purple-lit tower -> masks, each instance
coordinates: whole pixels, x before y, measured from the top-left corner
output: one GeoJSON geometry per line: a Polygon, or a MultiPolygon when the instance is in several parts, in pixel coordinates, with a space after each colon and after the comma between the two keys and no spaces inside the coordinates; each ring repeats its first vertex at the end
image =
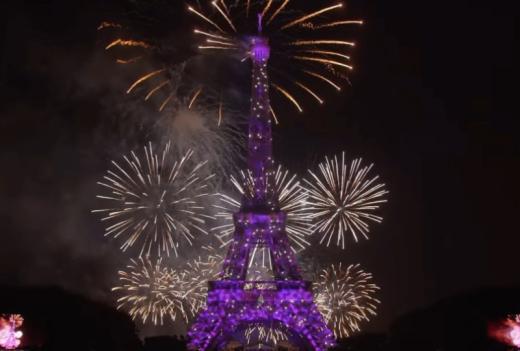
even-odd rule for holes
{"type": "Polygon", "coordinates": [[[235,230],[233,239],[223,266],[222,280],[210,281],[206,309],[202,311],[188,333],[191,350],[223,350],[227,343],[235,339],[240,339],[239,334],[252,323],[263,323],[270,326],[275,325],[291,336],[293,342],[303,350],[325,350],[334,344],[333,333],[328,329],[324,320],[314,304],[311,283],[303,280],[285,231],[285,213],[280,211],[272,180],[273,174],[272,139],[267,65],[270,53],[268,41],[262,36],[251,37],[252,84],[251,113],[249,124],[248,165],[251,176],[251,194],[245,193],[240,211],[234,215],[235,230]],[[248,271],[254,255],[260,251],[268,253],[271,278],[251,278],[248,271]]]}

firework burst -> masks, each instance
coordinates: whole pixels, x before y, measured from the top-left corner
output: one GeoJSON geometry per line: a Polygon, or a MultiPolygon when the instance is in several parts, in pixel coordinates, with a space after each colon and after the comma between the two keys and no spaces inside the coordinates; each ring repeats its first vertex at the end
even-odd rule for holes
{"type": "Polygon", "coordinates": [[[206,301],[208,290],[208,281],[217,280],[221,275],[221,269],[223,260],[223,256],[211,247],[203,247],[207,251],[207,255],[195,259],[187,263],[183,275],[183,280],[187,288],[186,291],[186,300],[190,307],[192,315],[196,315],[198,312],[206,307],[206,301]]]}
{"type": "Polygon", "coordinates": [[[201,27],[195,29],[194,33],[202,39],[199,50],[233,54],[239,58],[247,58],[249,54],[251,36],[260,35],[267,38],[271,47],[272,56],[269,74],[275,81],[271,85],[281,96],[302,112],[302,103],[303,97],[312,99],[321,105],[324,101],[321,87],[331,87],[336,90],[341,90],[341,81],[348,80],[347,76],[353,68],[350,56],[345,52],[356,45],[353,41],[345,40],[341,29],[349,26],[363,24],[358,20],[349,20],[333,17],[342,15],[343,3],[335,3],[323,8],[317,8],[308,12],[291,11],[291,0],[238,1],[227,4],[223,0],[207,1],[208,6],[189,6],[188,10],[201,20],[201,27]]]}
{"type": "MultiPolygon", "coordinates": [[[[307,192],[302,186],[295,175],[291,175],[289,171],[278,166],[274,175],[274,188],[276,195],[279,200],[280,209],[285,212],[287,216],[286,223],[286,232],[292,244],[293,250],[300,251],[306,248],[310,244],[307,240],[308,236],[312,234],[311,227],[311,222],[307,210],[307,192]]],[[[215,218],[219,219],[224,223],[211,229],[218,234],[216,234],[222,245],[226,245],[232,240],[232,236],[234,229],[233,218],[233,214],[239,210],[241,205],[239,196],[251,198],[254,196],[255,182],[254,178],[249,171],[241,171],[238,178],[232,176],[231,181],[239,195],[235,197],[224,194],[217,194],[219,201],[215,206],[218,212],[215,214],[215,218]]]]}
{"type": "MultiPolygon", "coordinates": [[[[363,21],[344,18],[344,5],[339,1],[322,8],[315,8],[307,12],[291,9],[296,0],[227,1],[223,0],[206,0],[197,2],[187,7],[188,11],[200,20],[200,26],[194,29],[193,33],[199,40],[198,49],[202,52],[228,55],[240,62],[245,62],[249,56],[251,36],[260,35],[268,38],[272,53],[269,68],[269,74],[273,79],[272,87],[279,95],[281,101],[286,101],[302,112],[302,102],[309,99],[319,104],[324,104],[325,89],[340,91],[353,68],[349,52],[356,44],[348,38],[346,31],[349,27],[361,25],[363,21]]],[[[173,101],[171,95],[166,92],[179,86],[179,82],[171,79],[172,73],[180,66],[178,58],[172,59],[166,52],[178,52],[169,48],[171,44],[168,35],[133,35],[123,34],[125,27],[118,23],[103,22],[97,30],[109,30],[118,33],[117,37],[108,42],[104,49],[116,52],[127,50],[129,54],[117,57],[117,62],[124,65],[139,62],[151,52],[156,54],[156,68],[149,69],[128,86],[127,93],[131,93],[137,89],[144,88],[146,99],[152,96],[162,96],[159,104],[159,111],[173,101]]],[[[156,22],[161,22],[164,15],[155,13],[156,22]]],[[[184,64],[190,62],[191,57],[180,62],[184,64]]],[[[168,17],[168,26],[164,25],[165,30],[171,27],[168,17]]]]}
{"type": "Polygon", "coordinates": [[[385,184],[377,183],[379,176],[368,178],[373,165],[361,167],[362,159],[354,159],[349,167],[345,161],[345,153],[343,152],[340,160],[336,155],[331,159],[327,158],[319,166],[320,173],[315,173],[309,170],[309,179],[303,179],[309,190],[309,213],[314,223],[313,228],[322,234],[320,243],[325,243],[328,247],[335,236],[337,245],[345,249],[345,233],[350,232],[357,243],[360,235],[368,239],[369,226],[368,222],[381,222],[383,218],[372,213],[379,208],[381,204],[387,201],[384,197],[389,192],[384,189],[385,184]]]}
{"type": "Polygon", "coordinates": [[[373,297],[374,293],[380,288],[372,282],[372,275],[363,271],[358,264],[345,267],[341,263],[338,265],[332,265],[321,272],[315,285],[315,299],[317,306],[329,325],[333,330],[337,338],[342,338],[347,337],[355,332],[360,331],[360,323],[364,321],[369,321],[370,317],[375,316],[377,307],[380,301],[373,297]]]}
{"type": "Polygon", "coordinates": [[[206,220],[213,218],[205,213],[204,201],[209,196],[208,183],[212,176],[201,171],[206,162],[192,164],[193,151],[187,151],[180,160],[171,158],[169,142],[160,154],[155,154],[151,142],[144,149],[144,157],[140,158],[134,151],[130,156],[125,156],[123,165],[112,160],[113,167],[98,184],[102,186],[106,193],[96,196],[107,203],[107,207],[93,211],[104,215],[101,222],[106,223],[105,236],[111,236],[124,242],[120,248],[124,251],[135,245],[140,246],[140,255],[150,255],[153,248],[159,256],[163,253],[169,255],[172,249],[176,256],[181,239],[191,245],[196,234],[208,234],[204,227],[206,220]]]}
{"type": "Polygon", "coordinates": [[[122,270],[118,272],[119,278],[119,285],[111,289],[120,296],[117,300],[118,306],[116,308],[126,310],[134,320],[139,318],[143,324],[150,322],[156,325],[164,323],[165,317],[175,321],[179,315],[187,321],[188,316],[184,305],[185,303],[184,298],[186,287],[181,276],[171,268],[163,266],[161,257],[153,262],[149,257],[141,258],[134,260],[132,259],[125,272],[122,270]]]}

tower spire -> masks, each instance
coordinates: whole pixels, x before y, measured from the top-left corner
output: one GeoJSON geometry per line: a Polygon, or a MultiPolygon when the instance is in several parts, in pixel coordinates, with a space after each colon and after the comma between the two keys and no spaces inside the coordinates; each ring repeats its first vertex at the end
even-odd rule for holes
{"type": "MultiPolygon", "coordinates": [[[[244,202],[244,209],[254,209],[266,212],[274,210],[277,206],[277,202],[273,193],[271,178],[273,173],[272,138],[272,130],[270,114],[269,85],[267,70],[267,65],[270,54],[270,50],[268,42],[266,38],[259,36],[251,38],[251,44],[250,55],[252,63],[251,92],[251,106],[249,122],[248,139],[248,169],[250,173],[254,190],[252,198],[246,198],[244,202]]],[[[259,23],[261,23],[261,15],[259,15],[259,23]]]]}

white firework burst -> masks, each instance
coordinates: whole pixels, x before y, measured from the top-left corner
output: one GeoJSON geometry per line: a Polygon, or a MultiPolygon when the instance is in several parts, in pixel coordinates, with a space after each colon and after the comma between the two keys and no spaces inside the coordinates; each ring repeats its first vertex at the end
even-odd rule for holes
{"type": "Polygon", "coordinates": [[[155,154],[151,142],[144,149],[144,157],[140,158],[136,153],[131,152],[130,156],[124,156],[122,164],[112,161],[113,169],[109,170],[99,183],[105,192],[97,197],[107,203],[106,207],[92,211],[103,214],[102,222],[106,223],[105,236],[110,236],[123,242],[121,248],[124,251],[135,245],[140,245],[140,255],[150,255],[154,248],[159,256],[163,253],[169,255],[172,249],[176,256],[180,241],[183,240],[191,246],[196,234],[209,234],[205,228],[206,221],[214,218],[206,213],[205,201],[209,196],[209,182],[213,175],[202,171],[205,162],[192,163],[193,150],[189,150],[178,160],[170,154],[171,143],[167,143],[161,154],[155,154]]]}
{"type": "Polygon", "coordinates": [[[223,255],[215,250],[211,247],[202,247],[207,253],[205,256],[194,259],[187,263],[185,268],[182,274],[182,278],[186,287],[185,298],[190,307],[190,310],[193,316],[206,307],[206,301],[208,290],[208,285],[209,281],[220,279],[221,273],[222,263],[224,259],[223,255]]]}
{"type": "Polygon", "coordinates": [[[340,160],[336,155],[331,159],[327,158],[319,166],[319,173],[315,173],[309,170],[309,178],[304,179],[304,183],[308,186],[309,215],[313,222],[313,228],[322,235],[320,243],[329,246],[334,238],[337,246],[345,247],[345,234],[350,232],[357,243],[360,235],[368,240],[369,222],[381,222],[383,218],[372,213],[379,209],[381,204],[387,201],[384,197],[388,194],[383,183],[377,183],[380,176],[368,177],[373,165],[361,166],[362,159],[354,159],[349,166],[346,164],[344,151],[340,160]]]}
{"type": "Polygon", "coordinates": [[[377,307],[380,301],[373,296],[380,288],[372,282],[373,279],[372,274],[364,272],[361,268],[359,264],[344,266],[340,263],[339,265],[332,265],[322,271],[314,285],[315,301],[319,310],[333,331],[337,338],[342,338],[350,336],[354,332],[360,331],[360,322],[369,321],[370,317],[375,316],[377,307]]]}
{"type": "Polygon", "coordinates": [[[151,321],[155,325],[164,323],[165,318],[175,321],[179,315],[187,322],[187,313],[184,303],[184,298],[186,287],[180,275],[174,270],[163,265],[161,257],[153,262],[149,257],[141,257],[137,260],[131,259],[126,271],[122,270],[118,272],[120,284],[111,290],[121,296],[117,299],[117,308],[126,310],[134,320],[139,319],[144,324],[151,321]]]}

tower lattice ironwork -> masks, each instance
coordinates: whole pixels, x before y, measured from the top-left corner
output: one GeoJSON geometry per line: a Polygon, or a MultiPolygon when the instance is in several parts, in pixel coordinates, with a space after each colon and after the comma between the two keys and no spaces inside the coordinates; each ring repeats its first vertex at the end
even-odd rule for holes
{"type": "Polygon", "coordinates": [[[334,337],[314,303],[311,283],[303,280],[294,254],[290,246],[285,230],[286,215],[279,207],[273,179],[272,136],[267,68],[270,51],[268,40],[261,36],[251,38],[252,83],[251,114],[249,123],[248,156],[249,180],[240,211],[234,215],[235,233],[223,266],[221,281],[210,281],[206,309],[202,311],[188,333],[191,350],[216,350],[221,349],[249,325],[263,323],[271,325],[275,323],[299,340],[301,349],[323,351],[334,344],[334,337]],[[268,256],[270,278],[258,277],[252,279],[249,269],[259,251],[268,256]]]}

